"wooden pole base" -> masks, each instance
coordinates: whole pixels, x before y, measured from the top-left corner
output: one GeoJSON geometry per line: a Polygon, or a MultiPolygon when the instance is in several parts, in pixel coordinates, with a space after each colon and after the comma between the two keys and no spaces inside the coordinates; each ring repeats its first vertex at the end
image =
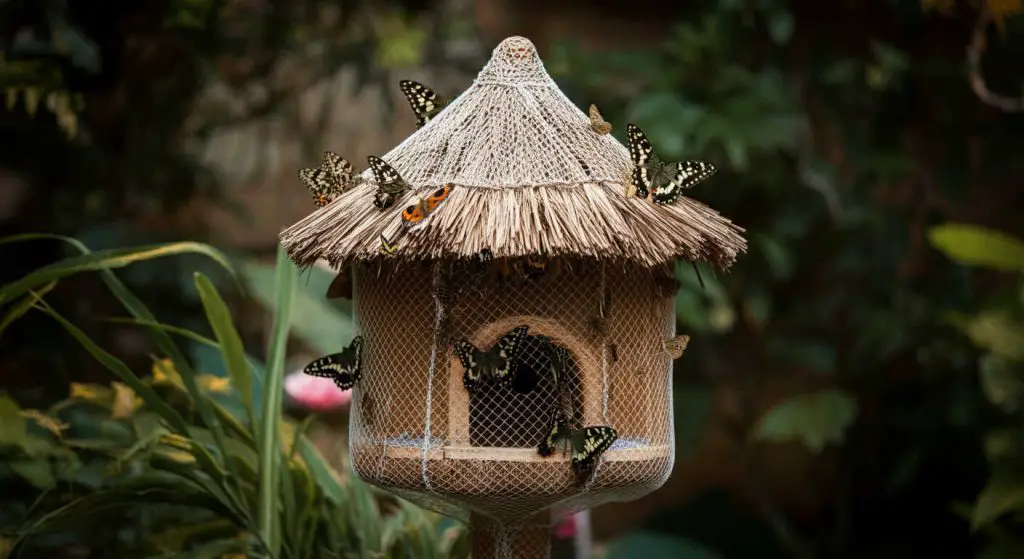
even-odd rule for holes
{"type": "Polygon", "coordinates": [[[503,526],[492,520],[477,514],[472,514],[470,521],[472,551],[471,555],[473,559],[548,559],[550,551],[550,528],[543,523],[520,526],[503,526]]]}

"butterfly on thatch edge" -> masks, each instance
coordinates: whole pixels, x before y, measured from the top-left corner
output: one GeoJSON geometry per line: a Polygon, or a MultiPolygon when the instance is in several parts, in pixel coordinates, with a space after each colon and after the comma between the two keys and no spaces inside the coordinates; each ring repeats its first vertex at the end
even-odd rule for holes
{"type": "Polygon", "coordinates": [[[371,171],[377,184],[377,189],[374,195],[373,205],[382,211],[392,206],[400,195],[411,189],[411,185],[403,179],[399,173],[389,164],[379,157],[370,155],[367,159],[371,171]]]}
{"type": "Polygon", "coordinates": [[[305,374],[316,377],[331,378],[340,389],[347,390],[355,386],[362,377],[361,364],[363,336],[357,336],[352,341],[349,346],[340,352],[322,357],[308,364],[303,370],[305,374]]]}
{"type": "Polygon", "coordinates": [[[486,350],[481,350],[466,339],[454,340],[453,345],[455,353],[465,370],[463,377],[463,384],[468,392],[473,393],[484,379],[492,379],[506,386],[510,384],[529,328],[527,325],[521,325],[512,329],[502,336],[493,346],[486,350]]]}
{"type": "Polygon", "coordinates": [[[321,164],[318,168],[303,168],[298,171],[298,176],[310,192],[317,206],[324,207],[335,198],[353,186],[358,182],[358,178],[355,174],[352,164],[334,152],[324,151],[321,164]]]}
{"type": "Polygon", "coordinates": [[[551,456],[557,449],[562,448],[571,452],[571,465],[573,470],[578,476],[589,473],[601,455],[611,447],[618,438],[617,430],[609,426],[591,426],[578,429],[573,428],[561,407],[556,406],[552,411],[551,427],[545,438],[538,447],[537,451],[540,456],[545,457],[551,456]]]}
{"type": "Polygon", "coordinates": [[[447,200],[452,190],[452,184],[445,184],[425,197],[417,197],[402,211],[402,221],[404,226],[410,231],[414,231],[426,224],[428,218],[442,206],[447,200]]]}
{"type": "Polygon", "coordinates": [[[442,99],[436,92],[420,83],[412,80],[400,80],[399,87],[406,98],[417,119],[417,128],[421,128],[445,108],[449,102],[442,99]]]}
{"type": "Polygon", "coordinates": [[[650,142],[642,130],[630,122],[627,126],[627,139],[628,149],[633,166],[631,177],[636,196],[646,199],[650,197],[651,202],[661,205],[670,205],[682,196],[682,191],[691,188],[711,177],[717,172],[717,168],[709,162],[689,160],[673,164],[663,161],[656,155],[650,142]]]}

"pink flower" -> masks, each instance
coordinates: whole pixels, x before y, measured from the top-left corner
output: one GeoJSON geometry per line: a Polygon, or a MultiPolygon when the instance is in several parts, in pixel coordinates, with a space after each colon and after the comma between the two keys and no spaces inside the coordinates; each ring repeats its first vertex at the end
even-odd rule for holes
{"type": "Polygon", "coordinates": [[[284,381],[284,389],[287,395],[299,405],[313,411],[337,411],[349,407],[352,397],[352,390],[340,390],[331,379],[327,378],[310,376],[298,371],[287,375],[284,381]]]}
{"type": "Polygon", "coordinates": [[[574,514],[566,517],[554,526],[554,536],[559,539],[568,539],[574,537],[576,532],[576,515],[574,514]]]}

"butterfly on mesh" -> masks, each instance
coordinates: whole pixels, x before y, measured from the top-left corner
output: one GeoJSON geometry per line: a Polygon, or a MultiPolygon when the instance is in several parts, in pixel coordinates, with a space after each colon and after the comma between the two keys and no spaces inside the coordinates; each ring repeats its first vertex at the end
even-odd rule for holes
{"type": "Polygon", "coordinates": [[[456,340],[453,345],[456,354],[465,370],[463,377],[464,387],[470,392],[474,392],[481,381],[485,379],[493,379],[504,385],[510,384],[529,326],[521,325],[511,330],[501,337],[496,344],[486,351],[481,350],[465,339],[456,340]]]}
{"type": "Polygon", "coordinates": [[[378,188],[375,193],[373,203],[378,209],[383,210],[392,206],[397,198],[411,187],[393,167],[377,156],[368,156],[367,160],[378,188]]]}
{"type": "Polygon", "coordinates": [[[663,350],[672,360],[679,359],[687,349],[690,338],[686,335],[678,335],[663,342],[663,350]]]}
{"type": "Polygon", "coordinates": [[[401,80],[399,83],[400,89],[406,98],[416,117],[417,121],[417,128],[420,128],[437,115],[448,103],[443,100],[431,89],[415,81],[409,80],[401,80]]]}
{"type": "Polygon", "coordinates": [[[561,346],[554,344],[548,337],[547,342],[553,383],[558,406],[564,417],[569,418],[573,417],[572,396],[569,377],[572,360],[569,350],[561,346]]]}
{"type": "Polygon", "coordinates": [[[579,475],[590,471],[598,459],[618,438],[617,430],[609,426],[592,426],[579,429],[572,429],[569,421],[562,410],[555,408],[552,414],[551,428],[545,438],[538,447],[538,454],[544,457],[550,456],[560,448],[571,452],[571,467],[579,475]]]}
{"type": "Polygon", "coordinates": [[[605,135],[610,133],[612,129],[612,125],[609,122],[605,121],[595,105],[591,104],[589,107],[589,111],[590,125],[593,131],[600,135],[605,135]]]}
{"type": "Polygon", "coordinates": [[[446,184],[435,191],[425,198],[418,198],[403,210],[402,215],[403,224],[411,230],[417,229],[426,223],[426,221],[448,198],[452,189],[452,184],[446,184]]]}
{"type": "Polygon", "coordinates": [[[671,164],[660,160],[655,153],[651,144],[641,129],[633,124],[627,124],[627,143],[633,167],[631,179],[637,196],[645,199],[649,196],[654,203],[661,205],[671,204],[680,198],[683,190],[691,188],[715,174],[718,170],[713,164],[701,161],[691,160],[671,164]]]}
{"type": "Polygon", "coordinates": [[[338,387],[343,390],[351,389],[361,378],[361,352],[363,339],[360,335],[353,339],[350,345],[340,352],[322,357],[308,364],[302,371],[306,374],[317,377],[331,378],[338,387]]]}
{"type": "Polygon", "coordinates": [[[313,197],[316,204],[321,207],[325,206],[336,197],[356,183],[353,166],[346,160],[333,152],[325,151],[320,167],[314,169],[306,168],[299,170],[298,175],[301,181],[306,185],[313,197]]]}
{"type": "Polygon", "coordinates": [[[397,243],[392,242],[382,233],[380,236],[380,245],[379,250],[380,254],[388,258],[393,257],[397,252],[397,243]]]}
{"type": "Polygon", "coordinates": [[[549,264],[547,260],[536,258],[527,258],[524,263],[523,268],[524,277],[529,280],[535,280],[540,278],[547,272],[549,264]]]}

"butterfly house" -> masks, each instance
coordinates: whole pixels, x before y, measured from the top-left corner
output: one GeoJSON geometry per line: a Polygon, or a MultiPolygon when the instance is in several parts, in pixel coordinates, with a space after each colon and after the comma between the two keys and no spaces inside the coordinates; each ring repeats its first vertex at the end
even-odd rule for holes
{"type": "Polygon", "coordinates": [[[714,187],[714,165],[701,161],[662,162],[640,127],[624,125],[625,146],[593,105],[587,115],[559,90],[528,40],[516,36],[503,41],[471,85],[455,98],[408,80],[400,83],[419,129],[387,154],[369,157],[361,174],[344,158],[328,152],[319,168],[299,172],[320,207],[282,233],[283,245],[300,267],[325,259],[340,273],[330,295],[352,297],[359,331],[357,339],[338,339],[338,353],[310,364],[308,373],[334,377],[340,386],[354,390],[350,438],[351,463],[361,479],[429,508],[472,521],[474,557],[546,557],[549,523],[568,513],[607,502],[633,500],[662,486],[674,465],[671,368],[687,340],[675,333],[675,266],[700,261],[724,271],[746,247],[739,228],[707,206],[683,194],[714,187]]]}

